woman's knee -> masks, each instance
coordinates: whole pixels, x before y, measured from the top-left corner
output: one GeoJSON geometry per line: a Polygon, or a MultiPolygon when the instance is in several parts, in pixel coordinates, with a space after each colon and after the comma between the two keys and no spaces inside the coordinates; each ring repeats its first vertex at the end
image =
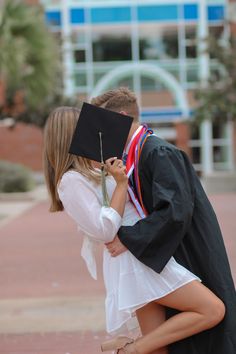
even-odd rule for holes
{"type": "Polygon", "coordinates": [[[224,303],[218,298],[216,298],[208,304],[204,313],[205,320],[208,328],[211,328],[215,326],[221,322],[224,318],[226,310],[225,307],[224,303]]]}

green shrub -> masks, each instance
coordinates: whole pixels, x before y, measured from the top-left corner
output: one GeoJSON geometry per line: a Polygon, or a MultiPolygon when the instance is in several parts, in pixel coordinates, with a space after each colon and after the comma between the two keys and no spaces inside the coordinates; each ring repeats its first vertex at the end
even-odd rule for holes
{"type": "Polygon", "coordinates": [[[12,163],[5,161],[0,161],[0,192],[25,192],[31,190],[34,186],[34,181],[31,173],[30,170],[23,166],[19,164],[12,163]]]}

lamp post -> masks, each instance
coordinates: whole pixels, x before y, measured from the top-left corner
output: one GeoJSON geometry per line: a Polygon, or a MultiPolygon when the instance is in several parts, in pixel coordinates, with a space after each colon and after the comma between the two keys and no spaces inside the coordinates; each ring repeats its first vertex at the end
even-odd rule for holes
{"type": "Polygon", "coordinates": [[[231,0],[231,1],[229,0],[228,9],[228,11],[227,16],[229,21],[235,24],[236,22],[236,5],[235,0],[231,0]]]}
{"type": "Polygon", "coordinates": [[[73,57],[72,53],[71,34],[70,18],[69,9],[69,2],[64,0],[61,0],[61,5],[62,27],[62,55],[63,59],[64,81],[64,96],[69,97],[73,96],[74,92],[73,77],[73,57]]]}

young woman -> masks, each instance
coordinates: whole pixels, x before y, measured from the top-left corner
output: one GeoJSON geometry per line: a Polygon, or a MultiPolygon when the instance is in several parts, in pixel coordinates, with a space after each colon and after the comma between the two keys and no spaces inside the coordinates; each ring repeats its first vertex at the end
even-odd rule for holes
{"type": "MultiPolygon", "coordinates": [[[[224,304],[211,291],[204,287],[196,276],[177,263],[173,257],[169,261],[162,272],[158,274],[135,258],[128,250],[113,258],[104,246],[103,265],[104,279],[107,293],[106,300],[106,315],[107,331],[112,334],[124,331],[126,326],[130,328],[136,314],[143,336],[135,340],[122,336],[102,344],[102,351],[115,349],[119,353],[137,353],[144,354],[149,353],[164,354],[168,353],[167,345],[212,327],[219,323],[224,318],[224,304]],[[175,308],[182,312],[165,321],[164,306],[175,308]]],[[[127,178],[122,161],[114,158],[105,161],[108,173],[107,180],[107,186],[110,199],[110,207],[102,207],[102,194],[99,164],[95,162],[84,158],[69,154],[68,151],[80,112],[77,108],[61,107],[51,113],[46,124],[44,134],[44,166],[46,182],[51,199],[51,212],[65,210],[76,222],[79,232],[84,238],[82,253],[92,276],[96,278],[96,268],[92,250],[94,245],[98,242],[107,243],[113,240],[121,225],[134,225],[140,218],[127,193],[127,178]]]]}

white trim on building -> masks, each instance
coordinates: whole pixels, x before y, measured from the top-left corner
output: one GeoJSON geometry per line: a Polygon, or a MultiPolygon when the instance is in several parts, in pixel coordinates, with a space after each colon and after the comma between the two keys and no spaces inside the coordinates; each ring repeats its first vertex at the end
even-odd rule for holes
{"type": "MultiPolygon", "coordinates": [[[[176,103],[174,107],[145,107],[144,117],[155,125],[157,121],[171,125],[174,121],[190,118],[190,112],[187,94],[197,87],[199,78],[204,88],[208,79],[210,70],[218,64],[214,60],[210,60],[205,51],[205,43],[201,40],[208,35],[209,24],[212,27],[223,26],[222,18],[217,16],[217,11],[227,13],[227,0],[88,0],[41,0],[55,24],[51,28],[55,31],[61,31],[63,43],[64,84],[66,97],[77,94],[87,98],[98,95],[119,81],[131,77],[132,89],[136,92],[140,103],[143,89],[142,82],[143,78],[152,79],[154,83],[160,82],[170,91],[176,103]],[[131,54],[128,60],[98,61],[94,57],[94,48],[95,34],[102,36],[117,36],[122,32],[123,37],[127,37],[130,41],[131,54]],[[158,57],[146,56],[141,57],[141,39],[147,41],[162,35],[164,31],[176,32],[177,50],[177,56],[165,54],[158,57]],[[147,7],[156,9],[157,20],[152,19],[152,14],[147,14],[147,7]],[[83,60],[76,62],[75,57],[75,51],[82,53],[83,60]],[[189,48],[194,47],[198,53],[196,57],[189,55],[189,48]],[[194,42],[195,30],[198,34],[198,48],[194,42]],[[159,4],[163,11],[163,17],[158,20],[159,12],[159,4]],[[116,8],[120,9],[121,20],[117,20],[116,8]],[[78,37],[78,41],[73,42],[72,38],[75,33],[78,37]],[[107,10],[106,15],[101,11],[102,7],[107,10]],[[101,21],[104,14],[105,22],[101,21]],[[173,11],[171,16],[169,8],[173,11]]],[[[225,168],[230,170],[234,168],[232,144],[233,140],[232,132],[233,128],[230,122],[225,125],[225,137],[214,139],[212,123],[205,120],[200,129],[200,140],[190,140],[190,146],[201,150],[201,162],[195,166],[206,174],[211,174],[216,168],[225,168]],[[224,161],[214,162],[213,150],[217,147],[226,150],[226,157],[224,161]]],[[[166,45],[162,42],[160,46],[166,45]]]]}

